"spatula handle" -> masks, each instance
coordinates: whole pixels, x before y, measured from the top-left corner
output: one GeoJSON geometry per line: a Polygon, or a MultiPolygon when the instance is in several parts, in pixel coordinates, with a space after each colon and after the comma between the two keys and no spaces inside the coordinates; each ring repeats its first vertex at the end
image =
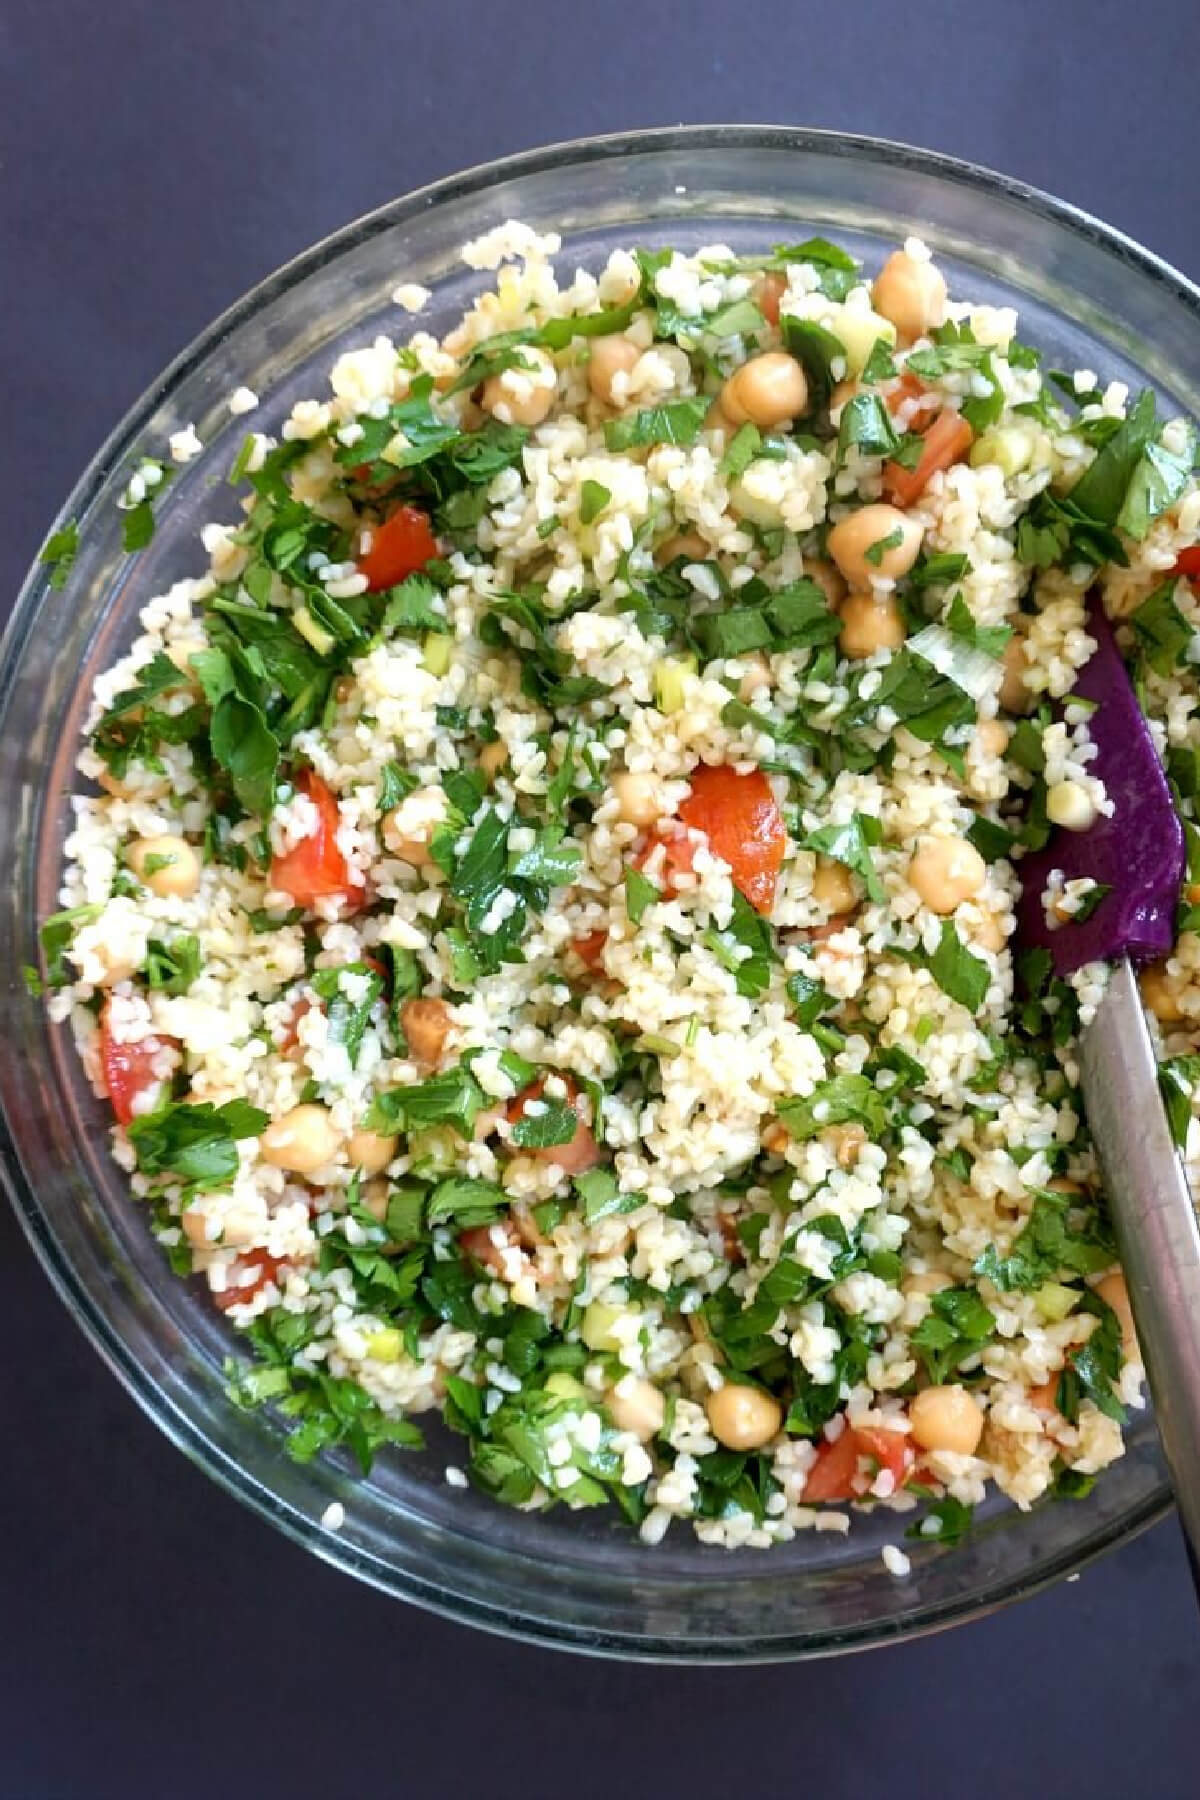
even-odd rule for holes
{"type": "Polygon", "coordinates": [[[1085,1106],[1104,1178],[1161,1439],[1181,1519],[1194,1553],[1200,1552],[1200,1229],[1181,1161],[1173,1143],[1160,1096],[1153,1048],[1132,967],[1126,959],[1113,967],[1106,994],[1081,1039],[1080,1059],[1085,1106]]]}

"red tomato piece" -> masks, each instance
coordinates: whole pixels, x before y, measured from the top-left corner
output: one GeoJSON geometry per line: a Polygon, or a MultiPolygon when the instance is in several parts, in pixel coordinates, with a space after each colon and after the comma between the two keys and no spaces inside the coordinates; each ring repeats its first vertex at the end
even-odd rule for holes
{"type": "Polygon", "coordinates": [[[692,773],[690,793],[679,808],[679,816],[686,825],[705,834],[714,853],[729,865],[735,886],[759,913],[768,914],[773,904],[778,875],[787,842],[783,818],[765,775],[759,769],[742,775],[730,765],[701,765],[692,773]]]}
{"type": "Polygon", "coordinates": [[[653,834],[633,859],[633,866],[641,872],[661,848],[661,855],[655,859],[655,873],[653,877],[662,892],[679,893],[685,884],[678,878],[693,875],[696,844],[686,831],[676,831],[671,836],[659,830],[653,834]]]}
{"type": "Polygon", "coordinates": [[[762,276],[754,291],[754,298],[762,314],[770,325],[777,327],[779,323],[781,298],[786,290],[786,278],[778,272],[768,272],[762,276]]]}
{"type": "Polygon", "coordinates": [[[231,1284],[222,1291],[213,1293],[214,1304],[223,1312],[252,1299],[277,1276],[279,1269],[286,1266],[285,1259],[276,1257],[261,1249],[253,1249],[240,1256],[230,1272],[231,1284]],[[253,1280],[241,1284],[239,1276],[247,1269],[254,1271],[253,1280]]]}
{"type": "Polygon", "coordinates": [[[504,1236],[504,1243],[498,1244],[494,1241],[493,1234],[497,1229],[496,1225],[485,1225],[469,1228],[459,1233],[457,1239],[458,1246],[463,1253],[497,1276],[502,1276],[508,1259],[508,1251],[517,1246],[517,1236],[511,1221],[497,1221],[504,1236]]]}
{"type": "Polygon", "coordinates": [[[438,555],[438,549],[427,514],[419,508],[409,505],[400,505],[379,525],[372,528],[369,548],[358,559],[357,568],[367,577],[370,591],[386,589],[400,583],[438,555]]]}
{"type": "Polygon", "coordinates": [[[1185,577],[1193,581],[1200,581],[1200,544],[1183,549],[1178,556],[1172,572],[1177,577],[1185,577]]]}
{"type": "Polygon", "coordinates": [[[917,500],[934,474],[963,459],[971,447],[974,435],[970,424],[958,413],[948,410],[938,414],[924,434],[922,454],[916,466],[910,470],[891,460],[883,468],[883,485],[885,494],[897,507],[906,508],[917,500]]]}
{"type": "Polygon", "coordinates": [[[608,930],[600,929],[573,940],[571,946],[575,953],[589,969],[594,969],[600,964],[608,937],[608,930]]]}
{"type": "Polygon", "coordinates": [[[170,1040],[155,1036],[148,1036],[132,1043],[116,1042],[111,1034],[107,1005],[100,1022],[100,1055],[105,1088],[116,1119],[122,1125],[129,1125],[137,1114],[136,1102],[163,1080],[155,1072],[154,1065],[170,1040]]]}
{"type": "Polygon", "coordinates": [[[848,1426],[834,1442],[822,1442],[818,1449],[817,1458],[808,1475],[803,1496],[806,1503],[841,1501],[864,1497],[879,1471],[886,1470],[892,1474],[897,1488],[903,1486],[916,1461],[908,1436],[901,1432],[872,1427],[852,1428],[848,1426]]]}
{"type": "MultiPolygon", "coordinates": [[[[561,1077],[566,1088],[567,1100],[576,1110],[578,1122],[574,1136],[566,1143],[522,1152],[543,1161],[554,1164],[568,1174],[582,1173],[600,1161],[600,1151],[593,1133],[580,1112],[578,1084],[567,1074],[561,1077]]],[[[506,1109],[509,1122],[515,1124],[524,1116],[529,1102],[542,1098],[546,1078],[539,1078],[514,1098],[506,1109]]]]}
{"type": "Polygon", "coordinates": [[[319,817],[316,833],[299,841],[288,853],[273,858],[270,871],[270,887],[288,895],[298,906],[311,907],[317,898],[339,898],[348,903],[360,904],[364,895],[363,886],[352,882],[345,859],[336,842],[339,813],[337,800],[326,784],[310,769],[297,776],[296,786],[317,808],[319,817]]]}
{"type": "Polygon", "coordinates": [[[890,413],[896,414],[905,403],[923,399],[923,404],[910,410],[906,430],[921,431],[932,421],[939,411],[940,402],[930,392],[922,380],[905,370],[889,387],[884,400],[890,413]]]}

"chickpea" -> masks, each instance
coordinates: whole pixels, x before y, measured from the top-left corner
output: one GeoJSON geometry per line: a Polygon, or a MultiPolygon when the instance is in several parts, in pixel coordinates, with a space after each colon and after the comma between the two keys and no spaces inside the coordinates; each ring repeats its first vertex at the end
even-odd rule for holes
{"type": "Polygon", "coordinates": [[[930,1451],[948,1451],[963,1455],[973,1455],[978,1447],[984,1425],[984,1413],[974,1397],[960,1384],[925,1388],[913,1398],[909,1410],[911,1434],[916,1443],[930,1451]]]}
{"type": "Polygon", "coordinates": [[[908,880],[923,902],[934,912],[944,916],[953,913],[959,905],[979,892],[986,879],[986,864],[974,846],[961,838],[929,837],[922,840],[909,864],[908,880]]]}
{"type": "Polygon", "coordinates": [[[993,718],[979,720],[976,727],[975,740],[982,754],[989,757],[1002,757],[1007,749],[1010,734],[1009,729],[1001,720],[993,718]]]}
{"type": "Polygon", "coordinates": [[[490,784],[509,759],[508,745],[500,738],[486,744],[481,748],[478,760],[480,769],[490,784]]]}
{"type": "Polygon", "coordinates": [[[724,383],[720,398],[721,411],[732,425],[739,426],[748,422],[764,430],[774,429],[803,415],[808,405],[808,382],[801,364],[786,352],[770,351],[751,358],[737,369],[724,383]]]}
{"type": "Polygon", "coordinates": [[[337,1152],[339,1139],[327,1109],[317,1103],[302,1103],[273,1121],[264,1131],[260,1140],[260,1154],[266,1163],[292,1173],[306,1175],[328,1164],[337,1152]]]}
{"type": "Polygon", "coordinates": [[[1095,1284],[1094,1290],[1109,1306],[1116,1316],[1120,1327],[1123,1356],[1125,1360],[1140,1363],[1142,1359],[1138,1341],[1125,1276],[1119,1271],[1112,1271],[1095,1284]]]}
{"type": "Polygon", "coordinates": [[[1139,975],[1139,985],[1143,1003],[1161,1024],[1174,1024],[1180,1022],[1184,1016],[1179,997],[1177,980],[1169,974],[1165,962],[1161,961],[1144,966],[1139,975]]]}
{"type": "Polygon", "coordinates": [[[1028,666],[1025,654],[1023,637],[1014,633],[1005,646],[1002,659],[1003,673],[998,695],[1000,704],[1005,711],[1018,716],[1027,714],[1033,710],[1034,697],[1024,682],[1024,673],[1028,666]]]}
{"type": "Polygon", "coordinates": [[[738,692],[739,698],[744,702],[749,701],[755,692],[761,688],[769,685],[771,673],[769,663],[761,653],[753,652],[738,657],[738,662],[744,671],[739,681],[738,692]]]}
{"type": "Polygon", "coordinates": [[[944,321],[947,290],[945,279],[931,261],[917,259],[900,249],[888,258],[873,284],[872,303],[875,311],[895,325],[899,338],[908,341],[927,335],[944,321]]]}
{"type": "Polygon", "coordinates": [[[780,1430],[782,1423],[782,1410],[776,1399],[756,1388],[728,1381],[723,1387],[709,1395],[705,1403],[709,1424],[714,1436],[727,1448],[740,1451],[757,1449],[769,1442],[780,1430]]]}
{"type": "Polygon", "coordinates": [[[643,828],[653,825],[662,815],[664,808],[660,785],[656,777],[648,773],[623,771],[611,776],[610,787],[618,805],[620,817],[624,822],[643,828]]]}
{"type": "Polygon", "coordinates": [[[366,1129],[359,1129],[352,1133],[347,1141],[346,1151],[349,1162],[366,1176],[373,1176],[382,1173],[396,1156],[399,1140],[397,1136],[380,1134],[366,1129]]]}
{"type": "Polygon", "coordinates": [[[847,584],[837,567],[830,561],[816,557],[803,559],[803,574],[823,590],[831,611],[838,611],[847,595],[847,584]]]}
{"type": "Polygon", "coordinates": [[[597,337],[592,341],[587,370],[588,386],[593,395],[606,404],[617,405],[623,403],[614,395],[614,378],[620,375],[629,375],[643,354],[628,338],[618,334],[597,337]]]}
{"type": "Polygon", "coordinates": [[[764,1150],[775,1155],[783,1155],[792,1140],[791,1133],[780,1121],[772,1121],[763,1128],[761,1135],[761,1143],[764,1150]]]}
{"type": "Polygon", "coordinates": [[[433,1067],[439,1062],[452,1024],[449,1008],[441,999],[409,999],[402,1004],[400,1015],[401,1024],[411,1055],[418,1061],[433,1067]]]}
{"type": "Polygon", "coordinates": [[[868,1141],[866,1130],[861,1124],[849,1123],[828,1128],[819,1135],[823,1146],[833,1154],[840,1168],[849,1169],[855,1165],[862,1149],[868,1141]]]}
{"type": "Polygon", "coordinates": [[[919,1271],[906,1276],[901,1285],[902,1291],[906,1296],[914,1294],[931,1295],[953,1285],[953,1280],[947,1273],[936,1271],[919,1271]]]}
{"type": "Polygon", "coordinates": [[[674,534],[655,551],[655,561],[660,566],[666,566],[683,556],[690,562],[703,562],[711,559],[712,553],[708,544],[697,532],[682,532],[674,534]]]}
{"type": "Polygon", "coordinates": [[[126,859],[131,869],[152,893],[160,897],[191,898],[200,884],[201,862],[196,852],[183,838],[173,834],[135,840],[127,850],[126,859]]]}
{"type": "MultiPolygon", "coordinates": [[[[419,832],[403,831],[398,824],[397,815],[402,810],[398,807],[382,816],[381,831],[384,843],[392,855],[418,869],[430,867],[433,861],[430,846],[432,835],[441,818],[435,819],[431,816],[427,829],[419,832]]],[[[408,803],[402,801],[401,808],[408,803]]]]}
{"type": "Polygon", "coordinates": [[[852,911],[858,904],[859,896],[853,875],[846,865],[830,858],[819,855],[813,877],[811,889],[812,898],[829,912],[837,916],[852,911]]]}
{"type": "Polygon", "coordinates": [[[386,1180],[377,1178],[367,1181],[362,1187],[360,1193],[360,1204],[377,1222],[382,1223],[386,1220],[389,1196],[389,1185],[386,1180]]]}
{"type": "Polygon", "coordinates": [[[719,395],[712,402],[703,422],[703,430],[727,434],[732,428],[731,422],[723,409],[719,395]]]}
{"type": "Polygon", "coordinates": [[[1051,823],[1064,829],[1078,832],[1087,831],[1097,818],[1097,809],[1091,795],[1080,783],[1068,779],[1053,784],[1047,790],[1045,799],[1046,815],[1051,823]]]}
{"type": "Polygon", "coordinates": [[[662,1392],[651,1382],[643,1378],[630,1376],[622,1378],[608,1393],[606,1404],[610,1419],[617,1430],[630,1432],[643,1442],[650,1440],[662,1429],[665,1418],[665,1401],[662,1392]]]}
{"type": "Polygon", "coordinates": [[[900,579],[911,569],[919,554],[923,537],[923,528],[899,509],[885,502],[866,504],[842,519],[830,530],[827,540],[828,552],[852,589],[869,590],[875,581],[900,579]]]}
{"type": "Polygon", "coordinates": [[[190,1206],[180,1214],[180,1223],[186,1240],[193,1249],[208,1249],[213,1247],[215,1240],[208,1237],[209,1216],[195,1206],[190,1206]]]}
{"type": "Polygon", "coordinates": [[[999,953],[1006,944],[1007,936],[1000,918],[997,914],[990,911],[983,911],[973,934],[974,940],[980,947],[993,953],[999,953]]]}
{"type": "Polygon", "coordinates": [[[542,422],[550,411],[556,393],[556,374],[552,360],[542,351],[525,347],[521,353],[524,360],[537,366],[527,368],[515,367],[489,378],[483,385],[480,402],[485,412],[493,415],[505,423],[532,427],[542,422]]]}
{"type": "Polygon", "coordinates": [[[190,638],[171,644],[166,651],[167,656],[190,685],[197,686],[195,675],[190,665],[190,658],[208,648],[202,639],[190,638]]]}
{"type": "Polygon", "coordinates": [[[903,616],[894,596],[887,595],[877,600],[869,594],[851,593],[841,607],[842,627],[838,644],[844,656],[856,660],[863,660],[883,650],[894,651],[902,645],[906,636],[903,616]]]}

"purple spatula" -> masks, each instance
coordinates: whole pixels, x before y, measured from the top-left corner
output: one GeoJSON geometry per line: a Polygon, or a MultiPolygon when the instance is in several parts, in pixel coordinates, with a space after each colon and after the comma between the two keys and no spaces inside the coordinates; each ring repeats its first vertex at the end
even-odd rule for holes
{"type": "Polygon", "coordinates": [[[1096,705],[1089,727],[1097,754],[1088,771],[1101,779],[1115,810],[1082,832],[1058,831],[1045,849],[1027,856],[1019,864],[1023,891],[1017,914],[1021,941],[1048,949],[1058,975],[1065,975],[1092,961],[1111,961],[1123,955],[1140,962],[1166,956],[1174,943],[1174,919],[1185,862],[1183,834],[1159,760],[1101,602],[1093,595],[1088,605],[1088,630],[1099,646],[1076,680],[1074,696],[1096,705]],[[1048,929],[1041,898],[1052,871],[1058,869],[1067,881],[1090,876],[1112,890],[1085,921],[1048,929]]]}
{"type": "Polygon", "coordinates": [[[1193,1556],[1200,1545],[1200,1231],[1182,1164],[1172,1140],[1159,1094],[1156,1059],[1131,962],[1166,956],[1174,942],[1174,917],[1185,863],[1183,835],[1156,752],[1100,601],[1091,597],[1087,625],[1099,648],[1079,676],[1074,693],[1096,704],[1089,728],[1098,752],[1089,769],[1102,779],[1115,810],[1083,832],[1056,831],[1046,849],[1022,859],[1018,931],[1023,943],[1046,948],[1060,976],[1096,959],[1112,963],[1105,994],[1080,1041],[1079,1059],[1085,1108],[1106,1188],[1168,1467],[1193,1556]],[[1041,897],[1054,868],[1068,880],[1089,875],[1111,889],[1088,919],[1048,930],[1041,897]]]}

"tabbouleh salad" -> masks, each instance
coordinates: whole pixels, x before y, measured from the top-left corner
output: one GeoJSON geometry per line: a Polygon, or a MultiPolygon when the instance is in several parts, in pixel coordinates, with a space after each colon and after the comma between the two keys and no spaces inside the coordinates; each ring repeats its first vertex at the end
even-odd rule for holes
{"type": "MultiPolygon", "coordinates": [[[[707,1544],[767,1546],[806,1528],[847,1531],[857,1508],[908,1510],[916,1534],[953,1542],[992,1483],[1019,1506],[1082,1493],[1121,1452],[1124,1409],[1141,1405],[1141,1362],[1078,1095],[1077,1035],[1103,988],[1097,964],[1064,982],[1011,940],[1023,853],[1111,804],[1092,773],[1087,707],[1065,698],[1090,651],[1084,600],[1103,595],[1174,788],[1192,853],[1174,954],[1144,975],[1176,1138],[1195,1164],[1192,1089],[1200,1067],[1200,843],[1191,822],[1200,781],[1200,504],[1191,427],[1088,371],[1050,371],[1009,310],[952,298],[925,246],[912,238],[872,275],[823,238],[761,253],[624,251],[558,285],[555,239],[510,222],[463,251],[494,279],[447,336],[382,337],[336,359],[328,398],[297,403],[275,437],[252,431],[231,474],[246,492],[238,522],[203,529],[207,571],[148,601],[132,651],[96,683],[58,913],[42,929],[47,1000],[113,1111],[112,1148],[176,1270],[203,1282],[247,1349],[228,1366],[233,1401],[281,1409],[293,1456],[421,1444],[417,1416],[436,1409],[462,1441],[446,1476],[518,1507],[616,1505],[647,1544],[684,1519],[707,1544]]],[[[146,542],[169,463],[145,458],[125,495],[127,547],[146,542]]],[[[1049,885],[1044,902],[1063,931],[1105,898],[1089,881],[1049,885]]],[[[46,551],[69,580],[70,527],[46,551]]],[[[201,449],[191,427],[170,441],[177,462],[201,449]]]]}

